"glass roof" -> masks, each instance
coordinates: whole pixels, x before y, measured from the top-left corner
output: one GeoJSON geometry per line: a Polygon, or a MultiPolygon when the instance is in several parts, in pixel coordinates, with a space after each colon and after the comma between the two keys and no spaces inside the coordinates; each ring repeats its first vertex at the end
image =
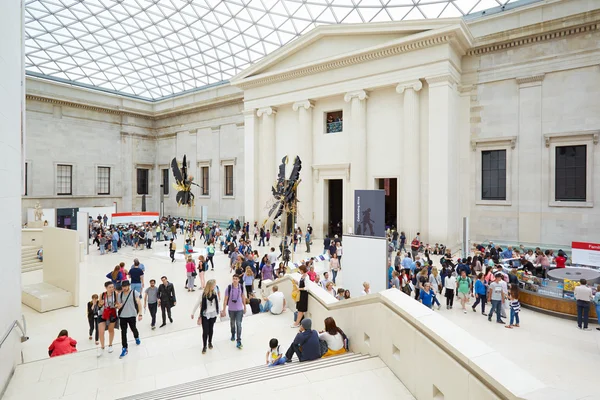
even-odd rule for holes
{"type": "Polygon", "coordinates": [[[26,71],[30,74],[150,100],[155,100],[225,81],[256,61],[317,26],[325,24],[376,22],[431,18],[458,17],[511,3],[516,0],[26,0],[25,29],[26,71]]]}

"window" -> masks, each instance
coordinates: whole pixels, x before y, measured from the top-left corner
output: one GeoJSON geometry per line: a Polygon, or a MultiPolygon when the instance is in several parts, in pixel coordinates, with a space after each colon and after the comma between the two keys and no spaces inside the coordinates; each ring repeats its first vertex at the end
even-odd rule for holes
{"type": "Polygon", "coordinates": [[[586,202],[586,189],[587,145],[576,145],[574,146],[557,146],[555,149],[555,201],[571,201],[586,202]]]}
{"type": "Polygon", "coordinates": [[[481,187],[482,191],[481,200],[506,200],[506,150],[481,151],[482,159],[482,183],[481,187]]]}
{"type": "Polygon", "coordinates": [[[97,185],[98,195],[110,195],[110,167],[98,167],[97,176],[97,185]]]}
{"type": "Polygon", "coordinates": [[[335,133],[343,131],[343,111],[342,110],[330,112],[325,113],[325,133],[335,133]]]}
{"type": "Polygon", "coordinates": [[[65,165],[57,164],[57,195],[72,195],[72,165],[65,165]]]}
{"type": "Polygon", "coordinates": [[[24,196],[27,196],[28,194],[28,177],[29,167],[29,163],[26,162],[25,164],[24,179],[24,196]]]}
{"type": "Polygon", "coordinates": [[[224,170],[225,174],[225,196],[233,196],[233,165],[226,165],[224,170]]]}
{"type": "Polygon", "coordinates": [[[202,178],[201,187],[201,193],[204,197],[209,195],[209,177],[210,179],[209,172],[209,168],[208,166],[205,166],[201,167],[201,180],[202,178]]]}
{"type": "Polygon", "coordinates": [[[169,170],[168,168],[166,169],[162,169],[162,183],[163,189],[162,187],[163,193],[163,195],[168,195],[169,193],[169,170]]]}
{"type": "Polygon", "coordinates": [[[142,168],[138,168],[137,171],[137,194],[140,195],[149,194],[149,169],[142,168]]]}

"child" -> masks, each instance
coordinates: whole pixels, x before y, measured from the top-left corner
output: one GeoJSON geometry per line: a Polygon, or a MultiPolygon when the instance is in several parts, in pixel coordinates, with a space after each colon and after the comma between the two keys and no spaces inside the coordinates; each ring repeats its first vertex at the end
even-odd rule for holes
{"type": "Polygon", "coordinates": [[[248,266],[243,277],[243,282],[245,286],[246,292],[247,294],[253,293],[254,274],[251,268],[251,267],[248,266]]]}
{"type": "Polygon", "coordinates": [[[519,295],[517,286],[512,286],[510,290],[509,298],[510,314],[510,321],[509,325],[504,327],[511,329],[514,327],[519,327],[519,322],[520,303],[518,299],[518,295],[519,295]],[[517,323],[513,325],[513,321],[517,323]]]}
{"type": "Polygon", "coordinates": [[[428,282],[424,284],[423,290],[421,290],[419,295],[419,299],[423,305],[427,306],[428,308],[432,309],[433,301],[435,297],[435,293],[431,287],[431,284],[428,282]]]}
{"type": "Polygon", "coordinates": [[[48,349],[48,353],[50,357],[54,357],[58,356],[77,352],[76,346],[77,342],[73,339],[69,337],[67,330],[61,330],[57,338],[51,344],[48,349]]]}
{"type": "Polygon", "coordinates": [[[87,314],[89,326],[89,340],[92,340],[92,334],[95,329],[95,344],[97,345],[99,344],[98,340],[98,314],[99,310],[98,303],[98,295],[93,293],[91,301],[87,303],[87,314]]]}
{"type": "Polygon", "coordinates": [[[279,348],[278,339],[274,338],[269,341],[269,346],[270,350],[266,354],[266,364],[270,367],[285,364],[287,358],[282,354],[280,353],[279,348]]]}
{"type": "Polygon", "coordinates": [[[337,294],[336,298],[339,300],[344,300],[344,298],[345,290],[342,288],[338,288],[337,293],[337,294]]]}

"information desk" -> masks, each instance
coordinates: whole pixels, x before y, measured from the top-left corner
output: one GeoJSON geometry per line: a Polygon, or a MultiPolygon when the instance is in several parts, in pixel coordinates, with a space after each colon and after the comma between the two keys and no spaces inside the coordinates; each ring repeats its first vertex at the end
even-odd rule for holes
{"type": "MultiPolygon", "coordinates": [[[[523,280],[523,276],[519,273],[519,301],[524,307],[551,314],[564,317],[573,318],[577,318],[577,307],[573,292],[574,286],[568,282],[567,283],[550,280],[543,280],[539,278],[531,278],[527,280],[523,280]]],[[[589,314],[589,321],[594,324],[597,320],[595,305],[591,302],[589,314]]]]}

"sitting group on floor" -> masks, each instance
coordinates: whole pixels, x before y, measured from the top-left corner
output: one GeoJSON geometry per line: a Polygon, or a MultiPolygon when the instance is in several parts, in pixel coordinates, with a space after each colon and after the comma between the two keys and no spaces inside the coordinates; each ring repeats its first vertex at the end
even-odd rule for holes
{"type": "Polygon", "coordinates": [[[285,353],[281,353],[278,339],[274,338],[269,341],[269,349],[266,354],[266,364],[269,366],[274,366],[292,362],[292,359],[295,354],[300,362],[315,360],[321,358],[343,354],[348,350],[348,338],[340,328],[336,325],[335,321],[331,316],[324,320],[325,329],[319,332],[312,329],[312,320],[308,318],[303,318],[300,324],[299,332],[285,353]]]}

